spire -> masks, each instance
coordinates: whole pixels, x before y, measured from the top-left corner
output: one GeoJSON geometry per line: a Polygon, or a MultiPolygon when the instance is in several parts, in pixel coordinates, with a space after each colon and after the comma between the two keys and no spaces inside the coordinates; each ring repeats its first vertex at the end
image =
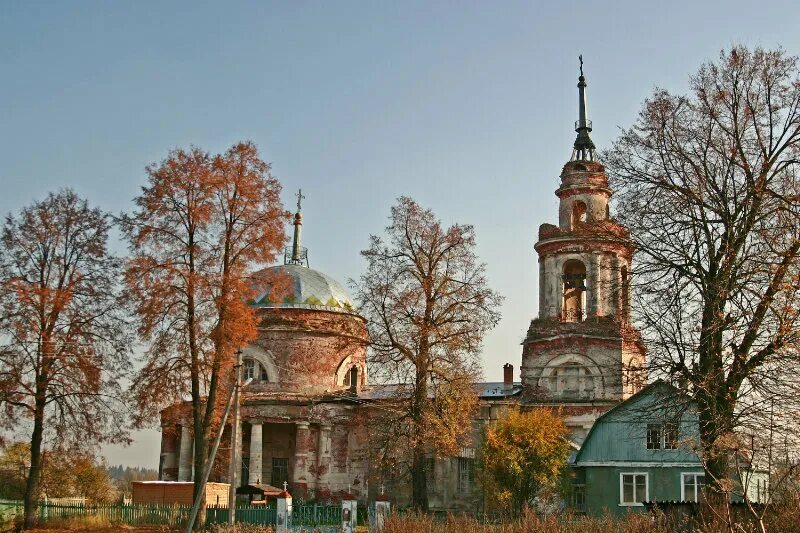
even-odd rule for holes
{"type": "Polygon", "coordinates": [[[594,154],[595,146],[589,134],[592,130],[592,122],[588,119],[586,99],[586,89],[587,85],[583,70],[583,62],[582,55],[579,55],[580,67],[580,73],[578,85],[579,91],[579,118],[575,125],[575,130],[578,134],[574,144],[573,154],[571,160],[594,160],[594,154]]]}
{"type": "Polygon", "coordinates": [[[290,254],[287,248],[284,259],[285,264],[289,264],[302,265],[308,267],[307,249],[301,246],[301,231],[302,221],[301,202],[305,197],[302,193],[302,189],[299,189],[295,196],[297,197],[297,210],[294,216],[294,228],[293,241],[290,254]]]}

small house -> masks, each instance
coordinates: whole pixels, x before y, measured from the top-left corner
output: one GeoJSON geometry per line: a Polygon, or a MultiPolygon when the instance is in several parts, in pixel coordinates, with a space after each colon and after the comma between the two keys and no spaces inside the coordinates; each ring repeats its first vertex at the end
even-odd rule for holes
{"type": "MultiPolygon", "coordinates": [[[[704,468],[696,452],[699,447],[699,421],[696,406],[690,398],[668,383],[660,380],[647,386],[597,419],[573,460],[573,506],[576,510],[598,515],[608,512],[617,515],[643,510],[645,502],[698,502],[705,479],[704,468]]],[[[768,481],[768,472],[748,470],[747,480],[748,494],[752,502],[765,500],[768,481]]]]}
{"type": "MultiPolygon", "coordinates": [[[[157,481],[132,481],[133,503],[140,504],[193,505],[193,482],[157,481]]],[[[228,506],[229,496],[229,483],[216,483],[208,482],[206,486],[206,503],[210,506],[228,506]]]]}

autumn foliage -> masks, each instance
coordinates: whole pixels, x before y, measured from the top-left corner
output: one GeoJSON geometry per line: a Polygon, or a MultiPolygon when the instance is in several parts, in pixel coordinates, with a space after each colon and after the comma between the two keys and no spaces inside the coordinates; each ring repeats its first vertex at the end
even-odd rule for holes
{"type": "Polygon", "coordinates": [[[443,226],[431,210],[422,208],[411,198],[401,197],[392,209],[385,237],[371,235],[369,248],[361,252],[369,265],[357,284],[357,297],[362,315],[367,319],[372,357],[371,369],[376,380],[396,384],[394,397],[387,404],[390,408],[379,412],[381,419],[373,422],[372,440],[385,472],[390,469],[412,480],[412,506],[427,510],[426,457],[431,454],[441,456],[454,455],[471,440],[471,423],[478,400],[472,384],[480,374],[478,358],[484,334],[499,322],[498,308],[502,298],[488,286],[484,265],[476,257],[474,228],[468,225],[443,226]]]}
{"type": "Polygon", "coordinates": [[[569,449],[569,432],[562,418],[549,409],[538,408],[529,411],[511,410],[493,424],[487,427],[481,452],[481,477],[489,503],[517,517],[526,505],[533,505],[536,498],[543,502],[555,492],[566,466],[569,449]]]}
{"type": "Polygon", "coordinates": [[[25,526],[30,527],[34,523],[42,476],[42,461],[45,438],[57,436],[58,443],[79,442],[85,447],[104,441],[124,441],[127,415],[119,382],[127,368],[130,340],[119,303],[118,280],[118,262],[107,250],[108,233],[111,223],[109,216],[69,190],[62,190],[7,217],[2,230],[3,252],[0,256],[0,335],[10,343],[0,348],[0,428],[31,432],[25,495],[25,526]]]}
{"type": "Polygon", "coordinates": [[[125,273],[131,304],[139,320],[139,332],[148,343],[146,363],[136,377],[133,388],[138,409],[137,423],[143,424],[155,418],[162,407],[191,398],[191,412],[183,412],[182,425],[190,421],[194,436],[194,472],[203,472],[210,439],[218,427],[218,420],[232,382],[235,353],[256,337],[257,315],[248,302],[255,294],[251,274],[258,266],[271,263],[284,244],[284,226],[287,216],[280,203],[280,186],[252,143],[238,143],[223,154],[212,155],[198,148],[173,150],[163,162],[147,167],[148,183],[136,199],[137,211],[123,217],[123,228],[130,244],[131,254],[125,273]]]}

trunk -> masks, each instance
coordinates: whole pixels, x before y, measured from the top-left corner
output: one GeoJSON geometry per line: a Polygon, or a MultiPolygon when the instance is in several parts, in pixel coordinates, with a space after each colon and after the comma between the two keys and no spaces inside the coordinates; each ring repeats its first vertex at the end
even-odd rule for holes
{"type": "Polygon", "coordinates": [[[732,414],[732,408],[719,401],[716,397],[708,393],[700,392],[698,396],[700,432],[702,450],[706,473],[706,484],[712,493],[721,494],[725,492],[724,481],[730,477],[730,471],[731,459],[730,454],[726,448],[719,445],[718,438],[727,433],[729,427],[727,423],[732,414]]]}
{"type": "MultiPolygon", "coordinates": [[[[722,324],[724,320],[723,301],[710,297],[704,307],[699,349],[700,376],[702,381],[695,383],[699,412],[700,436],[703,459],[706,466],[707,486],[714,492],[722,492],[721,482],[728,477],[728,453],[719,447],[718,439],[727,433],[732,426],[733,407],[728,405],[731,401],[719,396],[726,388],[723,360],[723,329],[722,324]]],[[[712,293],[717,292],[714,288],[719,286],[715,283],[710,283],[712,293]]]]}
{"type": "Polygon", "coordinates": [[[194,480],[193,493],[195,498],[200,497],[200,504],[197,517],[194,524],[194,530],[200,530],[205,528],[206,516],[206,502],[205,491],[202,486],[202,474],[204,471],[208,454],[208,447],[202,431],[196,431],[194,438],[194,471],[193,482],[194,480]]]}
{"type": "Polygon", "coordinates": [[[43,433],[44,419],[44,401],[38,399],[36,403],[34,419],[34,426],[31,441],[31,460],[24,498],[24,528],[29,529],[33,527],[36,521],[39,496],[39,484],[41,475],[42,459],[41,449],[43,433]]]}
{"type": "Polygon", "coordinates": [[[426,477],[425,443],[422,435],[424,431],[423,424],[424,407],[427,400],[427,374],[425,370],[427,365],[423,365],[421,372],[418,366],[412,418],[417,439],[413,449],[411,474],[412,480],[412,508],[418,511],[428,511],[428,501],[426,477]]]}
{"type": "Polygon", "coordinates": [[[201,498],[199,513],[194,525],[195,529],[199,529],[205,526],[206,511],[205,506],[205,491],[201,489],[201,477],[205,463],[206,455],[206,441],[202,415],[203,402],[201,397],[199,348],[197,338],[195,287],[193,277],[196,273],[195,264],[195,253],[194,230],[190,228],[188,245],[189,253],[189,280],[187,284],[187,323],[189,347],[191,362],[191,383],[194,455],[193,460],[194,465],[192,478],[194,482],[193,489],[193,500],[201,498]]]}
{"type": "Polygon", "coordinates": [[[412,479],[412,508],[418,511],[426,512],[428,509],[428,501],[425,462],[425,452],[424,445],[420,443],[416,445],[413,454],[412,479]]]}

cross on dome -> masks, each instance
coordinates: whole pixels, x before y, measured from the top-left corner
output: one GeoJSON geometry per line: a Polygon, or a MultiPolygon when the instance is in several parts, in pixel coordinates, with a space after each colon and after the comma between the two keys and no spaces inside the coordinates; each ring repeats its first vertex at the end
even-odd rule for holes
{"type": "Polygon", "coordinates": [[[292,244],[291,248],[285,249],[284,263],[287,264],[299,265],[308,267],[307,249],[301,246],[301,237],[302,215],[301,208],[302,200],[306,198],[302,193],[302,189],[298,189],[298,191],[295,195],[297,198],[297,210],[294,216],[294,231],[292,244]]]}

